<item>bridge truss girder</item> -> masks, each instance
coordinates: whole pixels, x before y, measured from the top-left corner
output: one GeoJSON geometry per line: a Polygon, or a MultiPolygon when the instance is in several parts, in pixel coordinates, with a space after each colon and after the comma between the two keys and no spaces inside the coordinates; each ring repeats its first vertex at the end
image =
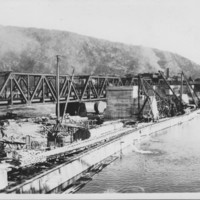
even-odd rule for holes
{"type": "MultiPolygon", "coordinates": [[[[27,73],[5,72],[0,72],[0,106],[4,106],[24,104],[45,103],[52,103],[56,102],[57,98],[56,89],[56,75],[50,74],[35,74],[27,73]]],[[[72,83],[70,88],[71,76],[67,75],[60,75],[59,80],[60,89],[59,91],[60,103],[66,103],[67,94],[70,93],[69,98],[69,102],[84,102],[93,101],[106,100],[106,87],[111,86],[118,86],[123,85],[121,78],[116,76],[92,76],[87,75],[75,76],[74,75],[72,83]]]]}

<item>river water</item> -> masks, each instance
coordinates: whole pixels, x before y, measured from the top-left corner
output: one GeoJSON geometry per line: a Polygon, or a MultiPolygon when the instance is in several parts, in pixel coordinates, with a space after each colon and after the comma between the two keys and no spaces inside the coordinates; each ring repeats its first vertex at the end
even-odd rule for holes
{"type": "Polygon", "coordinates": [[[140,193],[144,192],[153,193],[159,193],[166,192],[164,193],[183,192],[200,192],[200,118],[196,118],[188,122],[154,134],[150,139],[137,145],[137,147],[131,146],[122,151],[122,156],[105,168],[98,174],[93,177],[93,180],[76,193],[140,193]]]}

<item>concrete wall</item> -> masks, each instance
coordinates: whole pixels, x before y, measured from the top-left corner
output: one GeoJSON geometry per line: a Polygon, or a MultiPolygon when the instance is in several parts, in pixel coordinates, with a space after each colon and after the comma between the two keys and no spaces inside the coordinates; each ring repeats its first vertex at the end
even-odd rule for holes
{"type": "Polygon", "coordinates": [[[86,153],[70,163],[64,164],[56,168],[36,177],[28,181],[27,182],[16,187],[11,190],[6,191],[8,192],[21,193],[48,193],[55,189],[60,185],[62,190],[64,188],[62,187],[67,187],[75,178],[90,167],[98,163],[106,158],[111,155],[119,151],[121,147],[120,140],[116,141],[111,144],[107,144],[102,147],[98,148],[87,153],[86,153]]]}

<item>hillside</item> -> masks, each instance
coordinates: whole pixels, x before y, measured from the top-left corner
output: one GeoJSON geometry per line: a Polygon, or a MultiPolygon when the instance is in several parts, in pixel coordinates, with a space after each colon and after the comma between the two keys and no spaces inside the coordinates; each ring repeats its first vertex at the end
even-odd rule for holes
{"type": "Polygon", "coordinates": [[[55,55],[59,54],[63,55],[61,62],[61,73],[67,74],[67,73],[71,74],[72,70],[71,66],[75,66],[75,74],[121,74],[132,73],[136,74],[142,72],[155,72],[169,68],[171,73],[175,73],[180,72],[181,68],[188,75],[194,77],[200,76],[200,66],[191,61],[190,60],[176,54],[155,49],[140,46],[126,45],[120,43],[116,43],[84,36],[69,32],[63,31],[47,30],[31,28],[5,27],[0,25],[0,70],[9,70],[25,72],[55,73],[55,55]]]}

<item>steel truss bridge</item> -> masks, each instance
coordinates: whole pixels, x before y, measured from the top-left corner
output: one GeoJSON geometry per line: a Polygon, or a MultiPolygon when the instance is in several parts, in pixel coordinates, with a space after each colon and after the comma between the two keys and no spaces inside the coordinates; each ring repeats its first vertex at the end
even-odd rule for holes
{"type": "MultiPolygon", "coordinates": [[[[0,72],[0,106],[16,105],[23,104],[45,103],[56,102],[57,100],[56,79],[56,75],[52,74],[37,74],[27,73],[5,72],[0,72]]],[[[121,77],[103,76],[90,76],[88,75],[74,76],[72,82],[72,77],[68,75],[59,75],[59,93],[60,103],[64,103],[69,93],[69,102],[80,102],[106,100],[106,86],[122,86],[123,84],[121,77]]]]}
{"type": "MultiPolygon", "coordinates": [[[[53,103],[57,101],[56,78],[56,74],[41,74],[10,72],[0,72],[0,107],[26,104],[45,103],[53,103]]],[[[138,78],[136,77],[105,76],[86,75],[74,76],[73,77],[68,75],[59,75],[59,99],[60,103],[71,102],[84,102],[106,100],[106,88],[109,86],[129,86],[138,85],[138,78]]],[[[146,78],[147,81],[152,84],[152,79],[150,78],[146,78]]],[[[162,84],[162,82],[153,83],[153,84],[157,85],[162,84]]]]}

